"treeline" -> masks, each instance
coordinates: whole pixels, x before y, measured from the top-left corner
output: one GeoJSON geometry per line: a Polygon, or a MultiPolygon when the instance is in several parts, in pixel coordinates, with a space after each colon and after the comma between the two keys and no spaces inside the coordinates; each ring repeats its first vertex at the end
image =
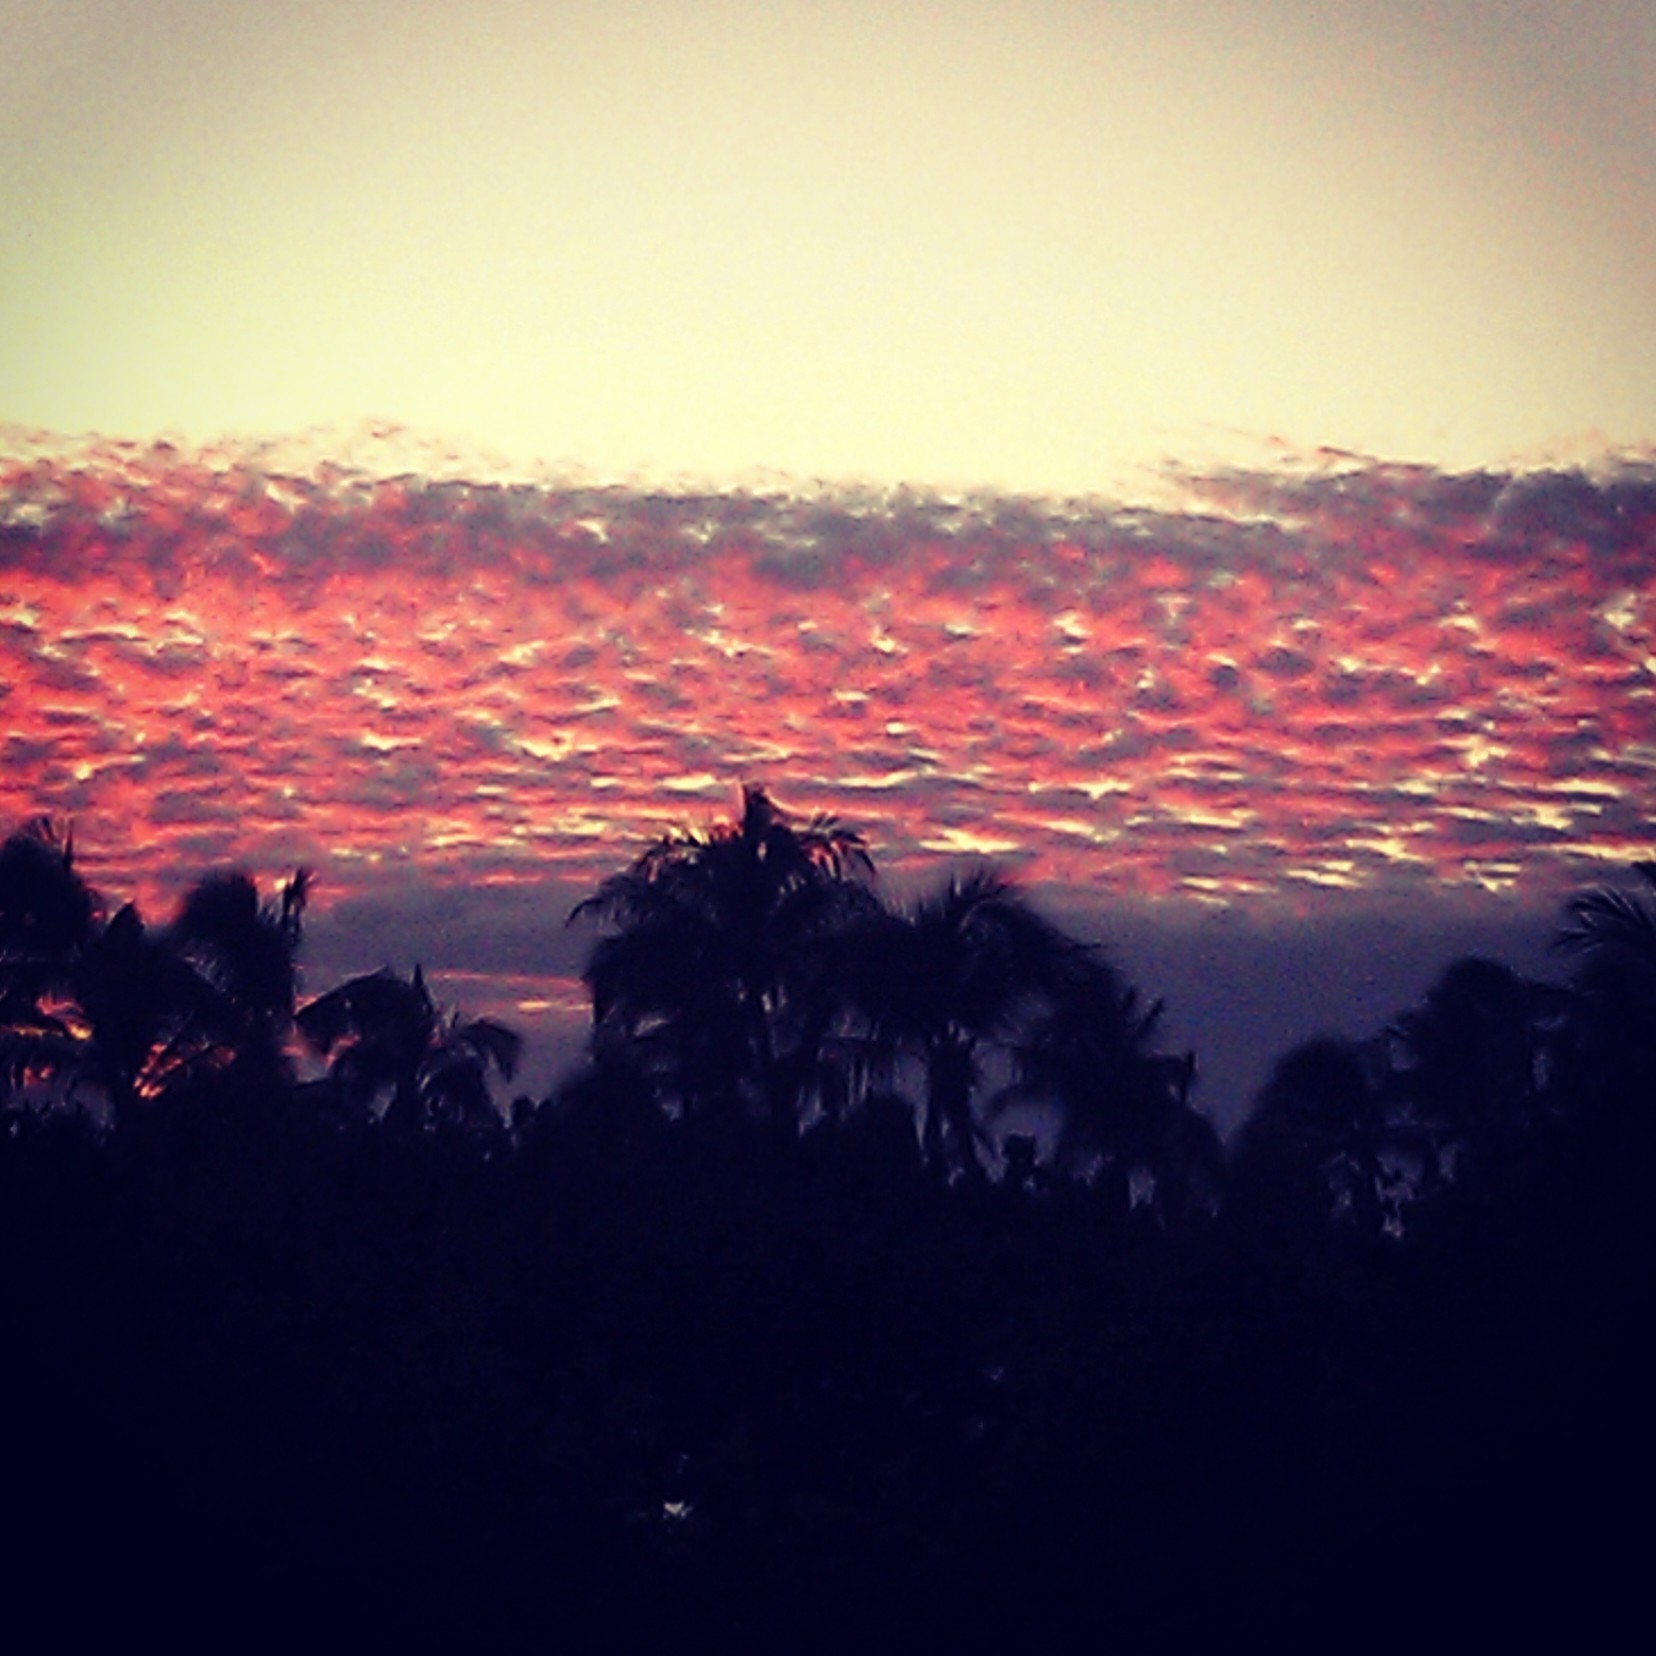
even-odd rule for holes
{"type": "Polygon", "coordinates": [[[49,825],[29,825],[0,846],[0,1397],[10,1602],[49,1607],[63,1633],[156,1626],[189,1643],[281,1627],[632,1649],[659,1635],[698,1647],[805,1648],[855,1627],[927,1645],[1055,1638],[1129,1650],[1181,1650],[1257,1628],[1291,1649],[1604,1625],[1631,1599],[1639,1528],[1625,1506],[1654,1470],[1638,1360],[1652,1276],[1649,1180],[1656,1101],[1656,908],[1636,891],[1583,893],[1563,917],[1564,980],[1539,985],[1490,960],[1452,963],[1424,1001],[1366,1042],[1316,1041],[1284,1055],[1237,1140],[1224,1148],[1191,1103],[1192,1060],[1159,1050],[1155,1005],[1001,879],[977,875],[900,906],[880,897],[860,837],[828,819],[798,822],[753,788],[737,821],[667,837],[590,897],[592,1031],[584,1065],[547,1099],[494,1102],[518,1052],[510,1030],[438,1008],[421,977],[379,973],[298,998],[304,876],[265,899],[239,874],[202,881],[164,928],[99,902],[49,825]]]}

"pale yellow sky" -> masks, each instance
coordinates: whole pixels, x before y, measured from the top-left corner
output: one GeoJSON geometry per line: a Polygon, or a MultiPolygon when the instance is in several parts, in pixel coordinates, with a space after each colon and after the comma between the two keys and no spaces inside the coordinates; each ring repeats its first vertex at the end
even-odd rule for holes
{"type": "Polygon", "coordinates": [[[271,436],[377,418],[508,459],[614,475],[735,481],[762,468],[799,477],[1040,490],[1110,490],[1157,461],[1256,458],[1270,439],[1462,466],[1656,441],[1656,9],[1645,0],[1288,0],[1268,7],[1241,1],[591,0],[539,5],[489,0],[0,0],[0,422],[126,437],[271,436]]]}

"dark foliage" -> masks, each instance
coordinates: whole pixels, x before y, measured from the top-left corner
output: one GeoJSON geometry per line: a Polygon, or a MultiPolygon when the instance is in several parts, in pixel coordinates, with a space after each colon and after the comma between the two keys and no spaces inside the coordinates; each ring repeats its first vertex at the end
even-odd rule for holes
{"type": "MultiPolygon", "coordinates": [[[[803,930],[816,965],[732,972],[728,993],[757,992],[774,1064],[803,1049],[848,1078],[834,1110],[819,1087],[766,1094],[754,1029],[720,1082],[690,1103],[644,1037],[669,1005],[620,1030],[600,1012],[592,1062],[554,1098],[484,1120],[442,1077],[510,1065],[506,1032],[436,1009],[420,975],[358,978],[298,1008],[296,1023],[336,1072],[324,1089],[216,1056],[109,1120],[37,1085],[47,1053],[0,1102],[0,1454],[6,1494],[0,1585],[16,1626],[50,1626],[58,1644],[163,1636],[172,1649],[297,1640],[545,1649],[1067,1648],[1143,1651],[1456,1648],[1512,1639],[1600,1645],[1640,1603],[1639,1503],[1656,1466],[1639,1362],[1650,1292],[1653,1137],[1647,1030],[1613,1026],[1640,962],[1599,953],[1568,990],[1543,992],[1490,962],[1461,963],[1371,1043],[1318,1042],[1285,1056],[1228,1164],[1189,1122],[1189,1066],[1153,1051],[1154,1013],[1108,968],[997,883],[964,883],[895,916],[862,901],[803,930]],[[858,967],[860,937],[920,934],[935,929],[1018,962],[1015,992],[980,985],[940,948],[938,1006],[858,967]],[[967,1089],[968,1126],[932,1129],[928,1042],[939,1027],[1004,1083],[967,1089]],[[1051,1133],[993,1143],[1008,1098],[1030,1090],[1057,1111],[1051,1133]]],[[[164,933],[81,902],[67,845],[38,830],[0,859],[8,1051],[60,1022],[79,1062],[85,979],[48,973],[97,949],[154,949],[243,1010],[130,1017],[166,1045],[216,1019],[211,1055],[282,1019],[291,976],[266,946],[285,909],[222,881],[164,933]],[[251,979],[236,979],[208,938],[253,937],[251,979]]],[[[131,1034],[122,1063],[157,1077],[156,1047],[131,1034]]],[[[710,838],[662,854],[692,866],[710,838]]]]}
{"type": "Polygon", "coordinates": [[[504,1127],[487,1082],[491,1069],[509,1080],[515,1072],[522,1041],[515,1031],[490,1019],[470,1019],[438,1008],[418,966],[409,980],[387,970],[355,978],[309,1002],[296,1015],[297,1028],[308,1046],[329,1060],[326,1082],[311,1091],[342,1109],[370,1119],[382,1105],[387,1126],[411,1132],[444,1125],[485,1133],[504,1127]]]}

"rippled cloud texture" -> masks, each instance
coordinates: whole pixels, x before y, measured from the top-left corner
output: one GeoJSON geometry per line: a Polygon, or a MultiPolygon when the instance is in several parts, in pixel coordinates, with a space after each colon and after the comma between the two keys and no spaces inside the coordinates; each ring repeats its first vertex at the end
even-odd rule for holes
{"type": "Polygon", "coordinates": [[[381,477],[324,466],[304,475],[170,448],[109,448],[13,458],[0,475],[5,816],[68,815],[121,881],[228,857],[269,869],[304,860],[338,893],[368,889],[389,869],[475,882],[602,874],[663,825],[726,808],[739,778],[764,779],[797,809],[831,809],[863,826],[887,867],[988,853],[1035,883],[1220,903],[1275,903],[1325,888],[1386,893],[1431,884],[1554,893],[1610,860],[1648,853],[1656,778],[1656,468],[1627,461],[1603,473],[1461,474],[1329,459],[1315,468],[1188,478],[1186,511],[917,495],[694,495],[381,477]]]}

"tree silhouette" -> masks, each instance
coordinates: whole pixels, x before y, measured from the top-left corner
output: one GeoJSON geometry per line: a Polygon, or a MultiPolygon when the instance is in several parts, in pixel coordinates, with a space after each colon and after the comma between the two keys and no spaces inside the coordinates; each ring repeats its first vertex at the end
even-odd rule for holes
{"type": "Polygon", "coordinates": [[[223,999],[163,936],[147,928],[135,904],[126,904],[95,934],[76,961],[71,985],[86,1035],[77,1073],[105,1094],[118,1125],[138,1106],[155,1101],[228,1062],[234,1051],[223,999]]]}
{"type": "Polygon", "coordinates": [[[1388,1124],[1380,1080],[1384,1060],[1377,1045],[1321,1035],[1298,1045],[1278,1059],[1237,1140],[1233,1160],[1236,1194],[1252,1204],[1276,1205],[1287,1212],[1342,1218],[1367,1234],[1379,1234],[1384,1224],[1382,1151],[1387,1141],[1388,1124]]]}
{"type": "Polygon", "coordinates": [[[636,945],[641,979],[592,973],[598,1018],[588,1065],[540,1109],[521,1099],[508,1136],[487,1091],[518,1050],[504,1026],[444,1012],[419,972],[358,977],[302,1005],[294,1018],[361,1126],[336,1136],[307,1111],[215,1106],[303,1092],[259,1070],[287,1025],[304,881],[264,901],[243,875],[211,875],[155,930],[128,904],[106,920],[55,832],[33,825],[0,846],[0,990],[10,1087],[48,1070],[115,1102],[113,1130],[70,1108],[0,1110],[0,1451],[18,1524],[7,1557],[24,1621],[94,1609],[101,1639],[169,1598],[181,1556],[197,1564],[206,1624],[281,1599],[299,1626],[358,1615],[381,1635],[454,1627],[477,1644],[561,1637],[582,1647],[788,1647],[803,1626],[857,1635],[898,1612],[957,1644],[1033,1643],[1107,1616],[1126,1649],[1196,1649],[1246,1632],[1271,1649],[1303,1649],[1360,1623],[1359,1644],[1394,1643],[1421,1612],[1483,1634],[1628,1621],[1640,1576],[1623,1497],[1651,1469],[1640,1316],[1652,1250],[1648,1044],[1650,897],[1575,900],[1576,998],[1561,1002],[1494,961],[1457,961],[1378,1039],[1307,1041],[1278,1061],[1230,1165],[1229,1223],[1180,1226],[1204,1206],[1211,1135],[1189,1106],[1190,1062],[1157,1051],[1157,1009],[996,875],[979,874],[887,911],[843,858],[794,877],[765,801],[730,872],[719,861],[744,824],[665,842],[660,883],[600,918],[666,917],[636,945]],[[1054,1166],[1039,1170],[1032,1135],[1009,1138],[1001,1189],[946,1175],[978,1167],[999,1084],[1056,1112],[1054,1166]],[[699,939],[708,975],[752,959],[719,935],[730,912],[756,922],[775,967],[706,995],[649,957],[650,937],[699,939]],[[1404,1130],[1495,1170],[1488,1179],[1449,1178],[1415,1223],[1394,1177],[1404,1130]],[[718,1103],[764,1116],[778,1097],[825,1107],[784,1155],[762,1133],[703,1131],[694,1113],[718,1103]],[[702,1009],[734,1004],[735,1056],[664,1110],[702,1009]],[[86,1596],[84,1556],[61,1541],[95,1509],[122,1541],[100,1563],[112,1591],[86,1596]],[[769,1095],[742,996],[755,982],[773,1065],[769,1095]],[[1506,1157],[1477,1147],[1534,1119],[1506,1157]],[[836,1073],[856,1106],[829,1120],[836,1073]],[[774,876],[781,895],[727,896],[774,876]]]}
{"type": "Polygon", "coordinates": [[[1163,1003],[1145,1004],[1109,963],[1091,951],[1078,951],[1056,983],[1048,987],[1036,1012],[1015,1047],[1016,1079],[997,1103],[1032,1102],[1053,1106],[1059,1114],[1054,1160],[1060,1174],[1094,1173],[1114,1187],[1117,1205],[1126,1210],[1141,1193],[1164,1222],[1190,1216],[1217,1201],[1222,1155],[1213,1126],[1190,1106],[1189,1092],[1194,1076],[1194,1056],[1175,1057],[1157,1052],[1153,1042],[1163,1003]]]}
{"type": "Polygon", "coordinates": [[[711,1110],[761,1115],[783,1134],[793,1131],[806,1098],[823,1086],[823,1044],[836,1012],[826,981],[827,942],[873,902],[863,883],[873,872],[861,836],[822,815],[800,825],[758,786],[744,786],[739,820],[667,835],[575,908],[571,920],[588,915],[611,927],[592,949],[584,974],[592,999],[595,1052],[622,1040],[636,1051],[664,1101],[691,1115],[711,1110]]]}
{"type": "Polygon", "coordinates": [[[1558,996],[1528,982],[1503,963],[1471,956],[1451,963],[1433,984],[1421,1005],[1402,1014],[1390,1028],[1392,1051],[1390,1090],[1405,1120],[1393,1119],[1395,1141],[1403,1144],[1413,1126],[1432,1150],[1419,1164],[1429,1183],[1447,1159],[1454,1176],[1465,1177],[1470,1169],[1488,1170],[1511,1154],[1540,1111],[1549,1036],[1546,1023],[1558,996]]]}
{"type": "Polygon", "coordinates": [[[43,816],[12,832],[0,846],[0,1097],[9,1094],[34,1079],[59,1076],[71,1069],[79,1049],[75,1028],[67,1016],[76,965],[94,933],[99,901],[74,867],[72,841],[43,816]]]}
{"type": "Polygon", "coordinates": [[[255,1084],[279,1084],[291,1078],[285,1043],[293,1026],[298,982],[297,961],[302,917],[310,887],[309,873],[299,869],[270,901],[261,903],[254,880],[240,872],[226,872],[207,876],[186,893],[166,939],[215,992],[214,1017],[245,1080],[255,1084]]]}
{"type": "Polygon", "coordinates": [[[1573,896],[1566,905],[1566,920],[1557,939],[1558,948],[1584,957],[1589,968],[1616,974],[1633,990],[1656,1001],[1656,899],[1656,859],[1636,862],[1632,867],[1647,891],[1635,894],[1610,887],[1599,887],[1573,896]]]}
{"type": "Polygon", "coordinates": [[[71,1096],[83,1085],[104,1096],[116,1119],[228,1060],[236,1035],[228,998],[202,977],[168,937],[151,932],[132,903],[102,921],[97,900],[73,866],[72,843],[41,818],[13,834],[0,849],[0,1004],[4,1006],[4,1069],[11,1085],[31,1076],[50,1077],[71,1096]]]}
{"type": "Polygon", "coordinates": [[[1571,982],[1575,995],[1575,1030],[1581,1048],[1576,1061],[1587,1070],[1582,1084],[1601,1091],[1646,1091],[1656,1079],[1656,861],[1639,861],[1633,867],[1643,889],[1632,891],[1603,886],[1576,895],[1567,902],[1564,922],[1554,942],[1554,948],[1576,960],[1571,982]]]}
{"type": "Polygon", "coordinates": [[[487,1084],[491,1069],[508,1080],[515,1072],[522,1044],[517,1032],[493,1020],[466,1018],[437,1006],[418,965],[409,980],[387,970],[353,978],[302,1006],[295,1017],[300,1034],[313,1049],[328,1059],[328,1081],[344,1100],[367,1114],[383,1101],[386,1124],[411,1132],[438,1125],[485,1131],[504,1126],[487,1084]]]}
{"type": "Polygon", "coordinates": [[[1041,996],[1059,990],[1075,968],[1080,946],[1033,909],[1007,880],[987,870],[950,881],[908,908],[888,910],[861,928],[861,965],[854,992],[880,1068],[892,1069],[907,1056],[918,1060],[926,1078],[920,1137],[928,1164],[937,1172],[981,1173],[985,1134],[976,1099],[989,1052],[1009,1050],[1023,1019],[1034,1010],[1041,996]]]}
{"type": "Polygon", "coordinates": [[[11,833],[0,847],[0,956],[9,974],[24,973],[37,964],[43,970],[69,957],[84,944],[97,913],[98,900],[74,866],[72,837],[61,835],[49,818],[39,817],[11,833]]]}

